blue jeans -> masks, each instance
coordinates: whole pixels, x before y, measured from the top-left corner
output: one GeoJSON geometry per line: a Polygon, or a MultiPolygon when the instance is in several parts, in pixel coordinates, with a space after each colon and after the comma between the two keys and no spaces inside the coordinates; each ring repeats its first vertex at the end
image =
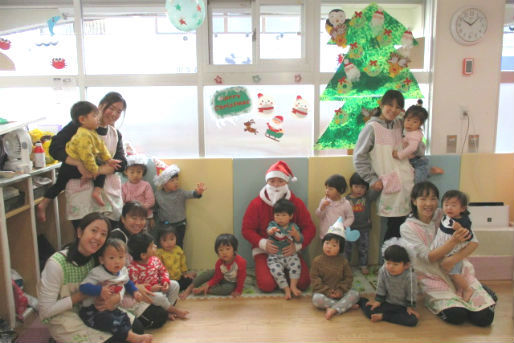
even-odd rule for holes
{"type": "Polygon", "coordinates": [[[423,157],[416,157],[408,160],[414,169],[414,182],[415,184],[419,182],[425,181],[428,179],[429,175],[429,161],[427,157],[425,156],[421,156],[423,157]]]}

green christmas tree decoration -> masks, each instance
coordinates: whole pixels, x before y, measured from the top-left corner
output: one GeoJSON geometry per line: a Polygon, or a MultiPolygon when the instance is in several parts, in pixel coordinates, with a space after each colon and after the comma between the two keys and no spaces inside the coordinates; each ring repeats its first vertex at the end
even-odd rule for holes
{"type": "MultiPolygon", "coordinates": [[[[409,60],[408,56],[411,48],[418,43],[407,28],[386,12],[379,8],[376,4],[372,3],[361,12],[356,12],[351,18],[345,21],[346,30],[343,37],[336,37],[340,40],[345,39],[348,45],[346,54],[339,57],[340,65],[321,96],[321,101],[344,101],[343,106],[335,111],[333,119],[315,145],[315,150],[336,149],[350,149],[354,147],[361,129],[369,117],[369,112],[378,106],[378,101],[387,90],[392,89],[400,90],[406,99],[417,99],[423,97],[415,78],[408,67],[409,60]]],[[[334,44],[333,38],[328,44],[334,44]]]]}

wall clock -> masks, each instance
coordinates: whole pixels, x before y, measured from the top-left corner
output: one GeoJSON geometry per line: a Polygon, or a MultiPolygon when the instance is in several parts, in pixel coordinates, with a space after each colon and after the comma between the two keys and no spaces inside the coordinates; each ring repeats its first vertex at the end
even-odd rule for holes
{"type": "Polygon", "coordinates": [[[452,17],[450,27],[452,36],[459,44],[466,45],[472,45],[478,43],[484,36],[487,30],[487,17],[479,8],[465,7],[456,11],[452,17]]]}

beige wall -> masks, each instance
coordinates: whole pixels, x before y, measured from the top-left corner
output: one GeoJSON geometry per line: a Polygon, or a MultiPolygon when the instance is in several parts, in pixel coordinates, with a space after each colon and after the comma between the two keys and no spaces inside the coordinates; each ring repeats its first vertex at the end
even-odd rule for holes
{"type": "MultiPolygon", "coordinates": [[[[436,0],[436,18],[434,39],[433,88],[431,148],[431,154],[446,154],[446,136],[458,134],[458,153],[462,146],[467,122],[461,119],[461,107],[465,107],[468,111],[471,118],[470,134],[480,134],[479,152],[494,152],[495,144],[500,76],[500,63],[502,44],[505,0],[436,0]],[[476,45],[468,46],[459,45],[452,37],[450,31],[450,21],[454,12],[464,6],[473,6],[481,9],[486,15],[488,19],[488,27],[484,39],[476,45]],[[474,57],[474,73],[470,76],[462,76],[462,60],[466,57],[474,57]]],[[[467,142],[463,152],[468,151],[467,142]]]]}

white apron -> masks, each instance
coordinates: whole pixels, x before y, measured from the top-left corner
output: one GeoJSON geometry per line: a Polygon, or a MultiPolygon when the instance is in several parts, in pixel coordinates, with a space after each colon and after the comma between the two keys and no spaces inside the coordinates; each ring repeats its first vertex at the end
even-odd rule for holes
{"type": "Polygon", "coordinates": [[[371,123],[374,130],[375,139],[373,148],[370,152],[371,166],[384,185],[378,203],[377,211],[379,216],[388,217],[399,217],[408,215],[411,211],[410,202],[410,193],[413,187],[414,171],[407,159],[399,160],[393,158],[392,153],[394,149],[401,149],[402,143],[402,132],[401,121],[396,120],[392,129],[388,129],[376,122],[371,123]]]}
{"type": "MultiPolygon", "coordinates": [[[[102,196],[106,206],[99,206],[93,199],[92,194],[94,186],[92,181],[88,182],[81,186],[81,179],[72,179],[67,183],[65,191],[66,197],[66,210],[68,220],[76,220],[81,219],[86,215],[92,212],[100,212],[104,214],[111,220],[118,221],[120,218],[123,205],[121,189],[121,180],[118,174],[114,173],[106,176],[105,184],[103,189],[102,196]]],[[[111,126],[107,126],[108,131],[106,136],[100,136],[105,143],[109,152],[114,156],[118,142],[118,135],[116,129],[111,126]]]]}
{"type": "MultiPolygon", "coordinates": [[[[440,268],[438,262],[430,263],[417,258],[412,262],[417,275],[417,278],[424,294],[425,305],[432,313],[436,314],[445,309],[455,307],[460,307],[474,312],[479,311],[496,303],[484,289],[479,281],[476,279],[473,265],[466,259],[462,259],[463,265],[462,273],[466,280],[474,290],[474,292],[469,302],[464,301],[462,298],[456,295],[453,283],[447,274],[443,273],[440,268]]],[[[435,236],[436,228],[431,232],[428,232],[419,225],[407,219],[406,223],[417,235],[420,240],[429,248],[435,236]]]]}

